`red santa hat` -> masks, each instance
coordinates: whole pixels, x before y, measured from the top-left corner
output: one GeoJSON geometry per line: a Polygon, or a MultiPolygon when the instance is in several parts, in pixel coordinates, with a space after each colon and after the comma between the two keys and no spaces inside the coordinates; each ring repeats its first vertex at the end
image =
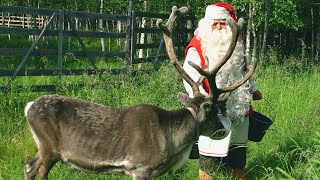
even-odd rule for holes
{"type": "Polygon", "coordinates": [[[237,19],[235,15],[234,11],[231,5],[223,2],[219,2],[212,5],[207,6],[204,19],[214,20],[215,19],[226,19],[228,17],[232,17],[236,22],[237,20],[237,19]]]}

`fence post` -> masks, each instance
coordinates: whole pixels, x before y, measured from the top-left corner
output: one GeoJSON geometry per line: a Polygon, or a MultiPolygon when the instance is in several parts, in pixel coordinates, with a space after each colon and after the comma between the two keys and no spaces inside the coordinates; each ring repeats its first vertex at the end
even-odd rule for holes
{"type": "Polygon", "coordinates": [[[127,21],[126,38],[126,65],[125,65],[128,70],[132,69],[132,57],[133,57],[131,49],[131,45],[132,41],[131,37],[132,35],[131,31],[132,21],[132,1],[130,0],[128,0],[128,11],[127,16],[128,14],[127,21]]]}
{"type": "Polygon", "coordinates": [[[157,63],[158,62],[158,58],[162,49],[163,49],[164,43],[164,38],[162,38],[160,42],[159,46],[157,50],[156,56],[154,60],[154,63],[157,63]]]}
{"type": "Polygon", "coordinates": [[[61,79],[62,71],[62,60],[63,56],[62,58],[63,44],[63,38],[64,22],[64,11],[60,10],[59,9],[59,13],[58,28],[58,78],[61,79]]]}

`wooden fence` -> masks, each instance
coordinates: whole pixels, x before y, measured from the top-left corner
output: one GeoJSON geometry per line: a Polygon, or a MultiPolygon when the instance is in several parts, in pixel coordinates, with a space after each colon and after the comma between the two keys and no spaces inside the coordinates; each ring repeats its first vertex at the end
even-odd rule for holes
{"type": "Polygon", "coordinates": [[[1,15],[0,22],[1,26],[6,27],[12,27],[29,28],[37,27],[42,28],[45,24],[45,19],[43,16],[37,17],[33,19],[31,16],[27,16],[23,15],[21,16],[17,16],[8,14],[6,15],[1,15]]]}
{"type": "MultiPolygon", "coordinates": [[[[160,61],[168,58],[163,46],[162,35],[155,22],[158,18],[167,19],[170,14],[164,14],[133,11],[131,2],[128,7],[128,12],[126,15],[82,12],[76,12],[57,10],[36,8],[0,6],[0,36],[6,36],[16,35],[32,37],[32,44],[30,48],[12,47],[8,47],[0,42],[0,56],[18,56],[23,57],[19,66],[13,69],[2,69],[0,64],[0,77],[10,77],[9,82],[5,85],[0,87],[3,92],[8,92],[11,87],[11,83],[15,80],[17,76],[55,76],[72,75],[110,73],[114,74],[123,73],[134,70],[136,64],[160,61]],[[119,49],[114,50],[109,46],[109,50],[88,50],[88,45],[84,42],[84,38],[106,39],[113,40],[118,39],[123,47],[119,49]],[[57,57],[57,67],[53,69],[29,69],[25,68],[25,64],[30,56],[39,57],[57,57]],[[86,57],[93,68],[65,69],[62,63],[64,55],[71,54],[76,57],[86,57]],[[123,67],[112,69],[102,69],[98,67],[93,59],[97,57],[106,58],[116,58],[124,60],[123,67]],[[45,37],[56,37],[57,41],[57,48],[39,48],[37,44],[45,37]],[[73,37],[77,39],[80,49],[72,49],[65,47],[64,39],[73,37]],[[113,29],[109,26],[117,26],[113,29]],[[140,22],[144,22],[143,27],[140,22]]],[[[177,54],[181,55],[185,46],[192,35],[195,21],[194,16],[186,15],[180,19],[178,24],[174,31],[174,36],[173,40],[177,50],[177,54]]],[[[51,89],[55,85],[44,85],[51,89]]],[[[35,89],[46,90],[43,86],[35,89]]]]}

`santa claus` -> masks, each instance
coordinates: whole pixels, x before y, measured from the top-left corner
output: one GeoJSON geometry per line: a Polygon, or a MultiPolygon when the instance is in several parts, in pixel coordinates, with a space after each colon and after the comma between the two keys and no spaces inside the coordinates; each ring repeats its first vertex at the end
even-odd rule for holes
{"type": "MultiPolygon", "coordinates": [[[[262,96],[253,80],[251,79],[234,91],[228,99],[226,103],[226,112],[225,117],[219,116],[231,120],[231,138],[229,144],[229,151],[222,155],[215,152],[213,149],[211,152],[209,147],[214,147],[216,142],[208,137],[200,136],[199,141],[199,152],[200,156],[199,161],[200,170],[199,171],[200,179],[211,179],[217,167],[222,165],[231,169],[235,177],[239,179],[244,179],[244,168],[246,164],[246,144],[248,140],[248,135],[249,121],[248,114],[252,97],[257,100],[262,98],[262,96]]],[[[219,2],[212,5],[207,6],[204,17],[198,22],[198,27],[195,31],[194,36],[186,48],[185,53],[186,58],[183,67],[185,70],[194,81],[198,81],[201,76],[193,67],[189,65],[188,61],[191,61],[203,68],[207,67],[209,70],[213,68],[217,62],[221,60],[228,50],[232,35],[230,27],[226,23],[226,18],[231,17],[235,22],[237,20],[232,6],[226,3],[219,2]],[[207,56],[208,62],[204,61],[207,56]]],[[[237,82],[245,76],[245,68],[244,46],[240,37],[232,55],[228,61],[219,71],[216,77],[217,86],[221,88],[237,82]]],[[[207,95],[210,90],[207,80],[204,80],[202,84],[199,88],[202,94],[207,95]]],[[[190,97],[193,97],[193,93],[189,84],[184,81],[184,86],[190,97]]]]}

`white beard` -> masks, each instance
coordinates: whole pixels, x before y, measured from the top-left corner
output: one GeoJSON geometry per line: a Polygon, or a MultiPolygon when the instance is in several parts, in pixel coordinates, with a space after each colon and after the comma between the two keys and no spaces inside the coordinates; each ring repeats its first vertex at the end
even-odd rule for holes
{"type": "MultiPolygon", "coordinates": [[[[230,44],[232,35],[231,30],[228,25],[226,29],[218,30],[212,30],[210,25],[208,29],[208,25],[206,22],[201,22],[202,20],[199,23],[199,27],[196,32],[201,41],[202,47],[203,55],[208,57],[209,61],[208,69],[211,70],[216,66],[217,62],[221,61],[228,49],[230,44]],[[199,28],[207,29],[206,31],[203,31],[199,28]]],[[[243,50],[243,43],[237,42],[234,52],[230,58],[223,66],[219,71],[216,77],[216,81],[219,89],[228,85],[233,85],[244,77],[245,72],[243,70],[244,57],[243,50]]],[[[242,120],[245,116],[249,109],[251,99],[251,95],[249,91],[249,85],[248,81],[237,89],[233,91],[231,95],[228,99],[226,103],[227,114],[229,118],[233,121],[237,121],[242,120]]]]}

